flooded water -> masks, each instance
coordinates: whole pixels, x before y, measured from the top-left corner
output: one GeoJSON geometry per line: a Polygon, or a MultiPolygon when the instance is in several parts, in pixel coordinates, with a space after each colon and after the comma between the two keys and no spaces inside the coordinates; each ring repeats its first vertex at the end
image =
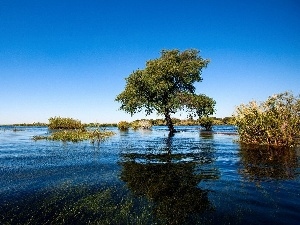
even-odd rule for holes
{"type": "Polygon", "coordinates": [[[99,144],[92,144],[88,141],[77,143],[67,143],[42,140],[34,141],[30,138],[36,135],[45,135],[49,130],[45,127],[0,127],[0,224],[300,224],[300,194],[299,190],[300,178],[300,149],[270,150],[262,148],[249,148],[236,143],[237,136],[234,126],[214,126],[212,132],[203,132],[196,126],[176,128],[180,131],[170,138],[166,127],[155,127],[150,131],[136,131],[120,132],[115,128],[106,128],[115,132],[114,136],[99,144]]]}

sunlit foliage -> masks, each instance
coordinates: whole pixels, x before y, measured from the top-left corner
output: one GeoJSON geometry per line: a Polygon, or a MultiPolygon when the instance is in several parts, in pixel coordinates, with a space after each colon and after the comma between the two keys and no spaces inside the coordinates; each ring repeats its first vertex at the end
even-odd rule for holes
{"type": "MultiPolygon", "coordinates": [[[[144,110],[147,116],[148,115],[154,112],[165,117],[165,120],[171,134],[175,132],[172,120],[170,115],[187,108],[197,113],[203,114],[214,112],[214,104],[210,105],[210,109],[207,108],[203,109],[203,103],[201,102],[203,99],[207,100],[204,95],[196,95],[194,83],[202,81],[201,72],[202,74],[202,69],[206,67],[209,61],[202,58],[198,55],[199,51],[191,49],[181,52],[178,50],[162,50],[160,58],[147,61],[145,70],[139,69],[135,71],[126,78],[126,83],[125,90],[116,97],[116,101],[121,103],[120,109],[131,114],[131,115],[144,110]],[[187,99],[193,99],[188,101],[187,99]]],[[[209,106],[205,102],[205,107],[209,106]]]]}
{"type": "Polygon", "coordinates": [[[82,124],[80,120],[78,120],[71,118],[54,117],[50,117],[52,118],[49,118],[49,122],[48,126],[49,128],[54,130],[59,129],[84,129],[84,125],[82,124]]]}
{"type": "Polygon", "coordinates": [[[122,131],[127,131],[129,129],[130,125],[130,123],[126,121],[120,121],[117,125],[118,129],[122,131]]]}
{"type": "Polygon", "coordinates": [[[110,136],[111,136],[115,133],[108,131],[100,130],[100,128],[92,130],[87,130],[80,120],[76,120],[71,118],[51,117],[49,120],[48,128],[51,130],[50,135],[45,136],[35,136],[31,139],[38,141],[36,140],[50,140],[54,141],[75,142],[89,140],[93,143],[95,142],[99,142],[110,136]]]}
{"type": "Polygon", "coordinates": [[[202,117],[199,121],[200,125],[205,128],[205,130],[209,131],[213,129],[212,128],[214,121],[212,118],[208,117],[202,117]]]}
{"type": "Polygon", "coordinates": [[[137,130],[137,129],[141,129],[148,130],[152,128],[152,122],[149,120],[144,119],[142,120],[136,120],[132,122],[131,123],[130,125],[132,129],[137,130]]]}
{"type": "Polygon", "coordinates": [[[240,142],[248,144],[256,144],[272,146],[292,146],[297,144],[297,140],[300,136],[300,97],[295,97],[289,91],[269,97],[265,102],[259,103],[253,101],[245,105],[243,104],[238,107],[235,114],[235,122],[238,127],[238,132],[240,136],[240,142]]]}

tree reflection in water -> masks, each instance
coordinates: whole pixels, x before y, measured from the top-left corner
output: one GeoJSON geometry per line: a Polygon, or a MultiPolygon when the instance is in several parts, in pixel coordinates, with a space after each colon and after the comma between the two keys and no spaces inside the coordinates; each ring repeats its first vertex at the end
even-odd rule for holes
{"type": "MultiPolygon", "coordinates": [[[[217,169],[214,173],[205,173],[205,171],[201,170],[201,166],[207,162],[211,163],[213,160],[209,158],[206,162],[194,160],[185,161],[186,158],[191,159],[191,154],[187,155],[183,154],[176,154],[172,155],[172,138],[167,138],[166,145],[165,154],[148,155],[144,154],[122,154],[124,160],[120,163],[122,167],[121,174],[121,179],[126,182],[127,186],[135,196],[141,196],[146,198],[153,206],[153,216],[159,221],[164,224],[178,224],[189,223],[195,221],[198,215],[208,210],[213,210],[213,207],[208,198],[208,194],[209,190],[202,190],[197,185],[204,179],[217,179],[219,178],[217,169]]],[[[199,159],[199,155],[195,155],[194,159],[199,159]]]]}
{"type": "Polygon", "coordinates": [[[214,135],[214,133],[212,131],[200,130],[200,137],[203,139],[213,139],[214,135]]]}
{"type": "Polygon", "coordinates": [[[284,149],[282,148],[271,148],[259,146],[254,147],[246,146],[241,146],[240,154],[242,165],[243,163],[243,169],[240,169],[240,173],[245,177],[250,180],[261,181],[259,180],[278,179],[293,179],[297,176],[297,172],[298,162],[297,155],[295,149],[289,148],[284,149]]]}

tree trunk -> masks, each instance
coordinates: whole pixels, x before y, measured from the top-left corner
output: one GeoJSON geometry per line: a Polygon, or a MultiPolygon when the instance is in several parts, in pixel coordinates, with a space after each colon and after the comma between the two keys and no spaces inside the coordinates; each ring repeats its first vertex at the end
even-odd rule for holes
{"type": "Polygon", "coordinates": [[[169,129],[169,135],[173,135],[176,131],[173,125],[171,117],[168,111],[166,112],[165,113],[165,120],[167,125],[169,129]]]}

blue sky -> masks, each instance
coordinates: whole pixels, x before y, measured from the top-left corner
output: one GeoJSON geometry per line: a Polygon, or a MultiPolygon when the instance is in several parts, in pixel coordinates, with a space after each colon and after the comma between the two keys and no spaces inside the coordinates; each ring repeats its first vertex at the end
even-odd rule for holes
{"type": "Polygon", "coordinates": [[[255,1],[223,0],[181,0],[164,1],[152,0],[139,1],[129,0],[125,1],[117,0],[104,1],[100,0],[50,0],[46,1],[32,0],[0,0],[0,124],[43,122],[47,122],[49,117],[54,116],[73,117],[84,122],[114,122],[144,118],[143,113],[133,117],[118,109],[120,105],[113,100],[125,87],[125,78],[138,68],[143,69],[147,60],[159,57],[162,49],[175,49],[183,50],[193,48],[200,50],[202,57],[211,60],[207,68],[202,71],[203,81],[196,84],[197,93],[203,93],[215,99],[217,103],[216,117],[230,116],[238,105],[253,100],[263,101],[270,95],[289,90],[296,94],[300,94],[300,0],[259,0],[255,1]]]}

